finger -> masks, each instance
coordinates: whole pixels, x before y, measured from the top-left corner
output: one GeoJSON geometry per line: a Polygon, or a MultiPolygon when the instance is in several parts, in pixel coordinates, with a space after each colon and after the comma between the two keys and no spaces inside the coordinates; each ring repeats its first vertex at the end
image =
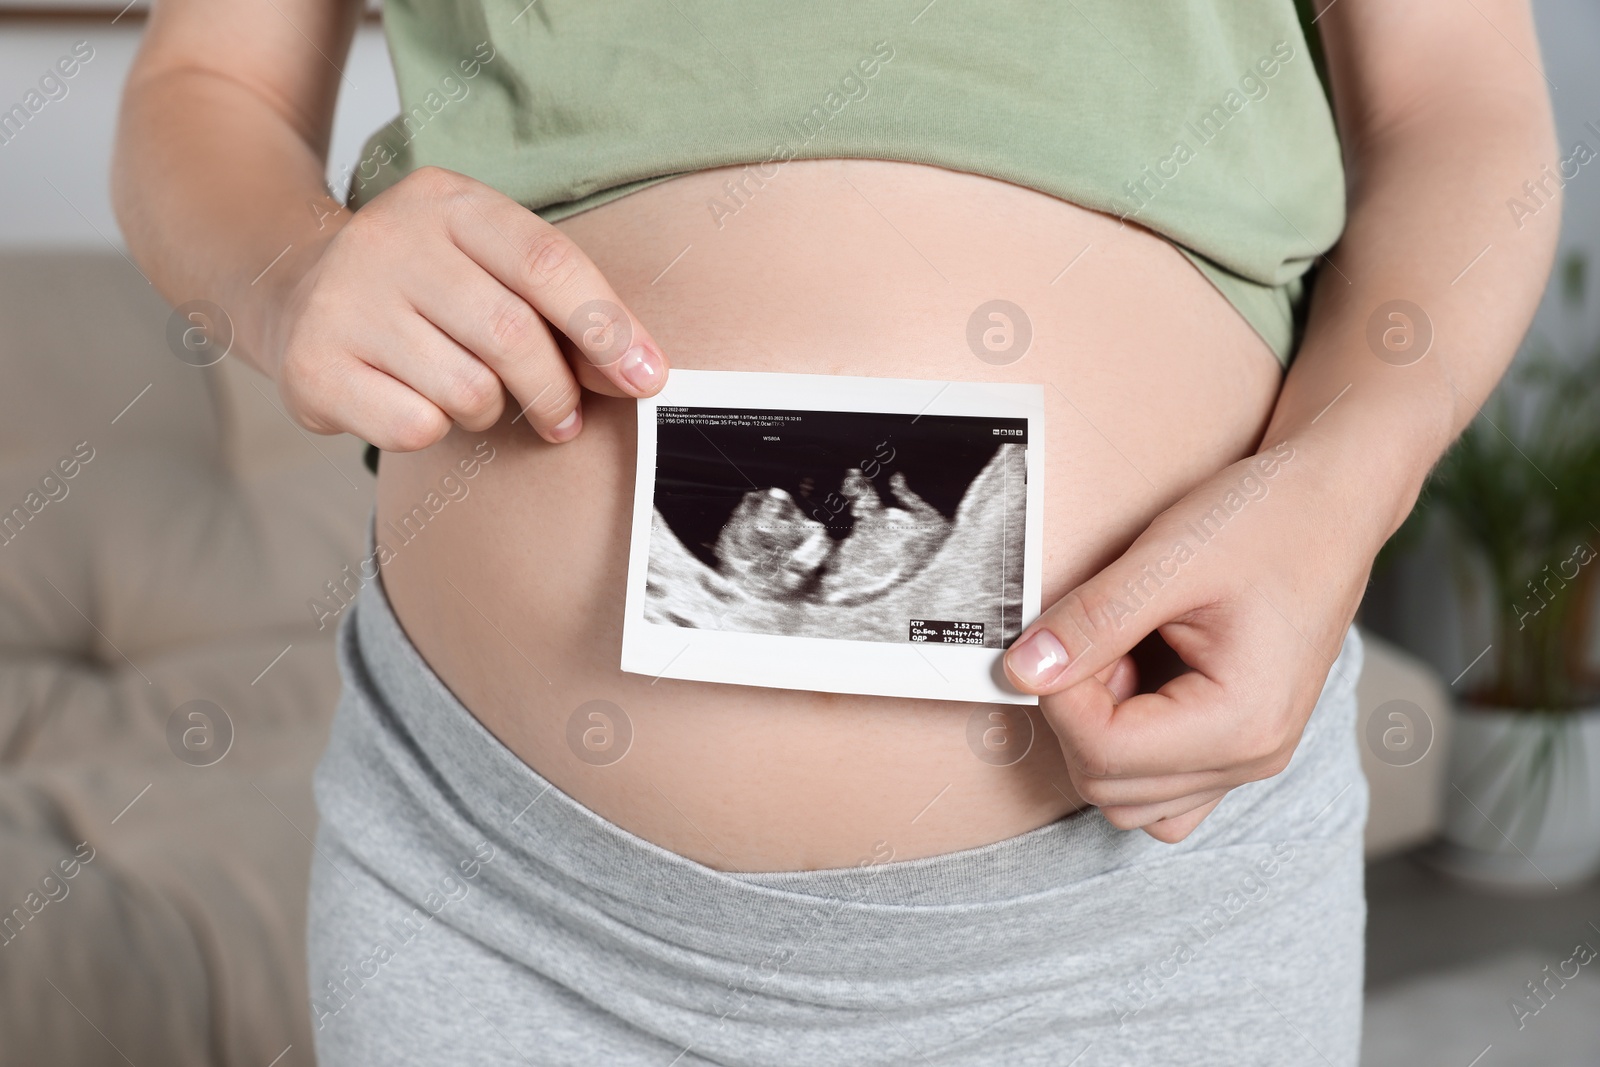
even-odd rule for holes
{"type": "Polygon", "coordinates": [[[1018,638],[1004,658],[1006,672],[1016,686],[1026,692],[1053,694],[1090,678],[1131,651],[1143,639],[1158,628],[1207,603],[1203,581],[1179,581],[1179,555],[1166,531],[1166,523],[1154,523],[1120,558],[1055,603],[1018,638]]]}
{"type": "Polygon", "coordinates": [[[1074,765],[1069,752],[1067,771],[1075,791],[1084,801],[1097,807],[1139,807],[1165,803],[1180,798],[1238,786],[1249,779],[1226,772],[1207,771],[1132,778],[1096,778],[1085,774],[1074,765]]]}
{"type": "Polygon", "coordinates": [[[448,434],[452,420],[442,409],[400,380],[352,357],[330,372],[300,387],[299,409],[310,413],[304,421],[308,428],[319,433],[349,432],[384,451],[397,452],[417,451],[432,446],[448,434]]]}
{"type": "Polygon", "coordinates": [[[1158,692],[1138,694],[1118,703],[1108,686],[1093,677],[1067,690],[1042,698],[1040,707],[1072,763],[1091,779],[1156,777],[1179,773],[1228,770],[1271,760],[1277,757],[1282,740],[1277,721],[1240,722],[1239,701],[1223,684],[1191,670],[1169,681],[1158,692]]]}
{"type": "MultiPolygon", "coordinates": [[[[427,262],[427,278],[408,279],[405,289],[422,317],[454,342],[480,369],[470,377],[482,388],[481,377],[494,378],[494,391],[499,394],[502,382],[516,400],[519,418],[526,417],[545,440],[564,441],[575,437],[580,424],[566,422],[580,404],[580,385],[543,319],[531,306],[452,244],[427,262]]],[[[460,374],[468,373],[451,362],[449,366],[460,374]]],[[[462,423],[472,429],[488,428],[462,423]]]]}
{"type": "Polygon", "coordinates": [[[445,412],[456,423],[470,430],[481,431],[497,423],[505,407],[505,390],[499,377],[477,357],[421,315],[410,314],[394,325],[395,340],[368,345],[367,363],[413,388],[445,412]]]}
{"type": "Polygon", "coordinates": [[[1159,821],[1143,827],[1144,831],[1151,836],[1165,843],[1174,844],[1186,838],[1206,818],[1212,813],[1220,802],[1221,797],[1184,814],[1159,821]]]}
{"type": "Polygon", "coordinates": [[[1185,796],[1153,805],[1119,806],[1104,807],[1100,809],[1107,821],[1120,830],[1149,829],[1165,824],[1162,832],[1182,831],[1173,838],[1162,837],[1161,840],[1176,840],[1188,834],[1216,805],[1228,791],[1224,789],[1185,796]],[[1193,819],[1186,827],[1184,821],[1193,819]]]}
{"type": "Polygon", "coordinates": [[[1130,698],[1137,693],[1139,674],[1137,666],[1131,655],[1125,655],[1110,667],[1100,672],[1096,676],[1110,691],[1115,702],[1119,703],[1130,698]]]}
{"type": "Polygon", "coordinates": [[[602,272],[567,235],[512,200],[483,185],[453,174],[443,179],[456,185],[463,208],[446,214],[450,239],[568,338],[585,359],[625,396],[653,396],[665,383],[668,365],[658,346],[612,288],[602,272]]]}

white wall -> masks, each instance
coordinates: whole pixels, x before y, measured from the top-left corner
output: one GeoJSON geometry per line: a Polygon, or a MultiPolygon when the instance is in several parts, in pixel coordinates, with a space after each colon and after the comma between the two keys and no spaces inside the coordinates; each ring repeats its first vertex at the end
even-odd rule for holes
{"type": "MultiPolygon", "coordinates": [[[[59,57],[69,53],[74,41],[87,40],[96,55],[70,83],[67,98],[49,103],[12,142],[0,145],[0,247],[43,245],[105,246],[100,233],[119,241],[108,203],[107,170],[118,97],[144,23],[129,16],[115,26],[87,20],[55,22],[0,22],[0,112],[16,104],[59,57]]],[[[1536,9],[1564,148],[1583,138],[1600,152],[1600,138],[1584,129],[1584,122],[1600,124],[1600,5],[1596,0],[1537,0],[1536,9]]],[[[345,69],[349,83],[341,91],[331,157],[330,181],[342,166],[356,159],[365,137],[397,114],[398,106],[390,64],[379,26],[367,22],[361,29],[345,69]]],[[[1586,248],[1600,265],[1600,163],[1585,166],[1567,189],[1565,245],[1586,248]]],[[[1589,337],[1600,331],[1600,305],[1587,324],[1589,337]]],[[[1553,331],[1560,325],[1542,312],[1541,327],[1553,331]]]]}
{"type": "MultiPolygon", "coordinates": [[[[118,240],[109,206],[106,177],[118,96],[144,23],[129,16],[116,25],[86,21],[0,23],[0,112],[19,102],[42,74],[79,39],[89,41],[96,55],[70,83],[68,97],[48,104],[13,141],[0,145],[0,247],[27,245],[104,245],[99,233],[118,240]]],[[[1595,0],[1538,0],[1535,5],[1564,149],[1581,138],[1600,152],[1600,138],[1583,128],[1586,121],[1600,127],[1600,5],[1595,0]]],[[[379,27],[369,22],[362,27],[345,70],[350,83],[341,92],[330,166],[330,181],[342,165],[355,159],[364,137],[398,113],[393,77],[379,27]]],[[[1600,265],[1600,163],[1585,166],[1567,188],[1564,246],[1585,248],[1600,265]]],[[[1585,337],[1600,333],[1599,303],[1582,325],[1585,337]]],[[[1540,327],[1550,334],[1565,328],[1542,309],[1540,327]]]]}
{"type": "MultiPolygon", "coordinates": [[[[1457,678],[1492,641],[1489,589],[1480,589],[1477,603],[1464,603],[1458,591],[1465,561],[1437,529],[1417,551],[1376,577],[1363,608],[1363,621],[1431,663],[1447,683],[1457,678]]],[[[1535,10],[1563,159],[1580,140],[1600,154],[1600,136],[1584,124],[1600,125],[1600,4],[1593,0],[1535,0],[1535,10]]],[[[1523,349],[1539,341],[1574,359],[1593,350],[1600,341],[1600,160],[1585,164],[1566,185],[1558,265],[1571,252],[1580,251],[1588,257],[1588,304],[1576,315],[1563,305],[1557,284],[1548,287],[1523,349]]],[[[1454,689],[1464,693],[1483,681],[1492,665],[1493,656],[1484,656],[1454,689]]],[[[1596,627],[1591,657],[1600,657],[1600,627],[1596,627]]],[[[1503,202],[1487,207],[1510,212],[1503,202]]]]}
{"type": "MultiPolygon", "coordinates": [[[[10,108],[76,40],[89,40],[96,55],[72,81],[66,98],[48,104],[11,143],[0,144],[0,248],[38,246],[102,248],[121,241],[108,201],[107,172],[117,101],[143,22],[129,18],[114,26],[86,20],[60,23],[0,23],[0,112],[10,108]]],[[[1483,645],[1473,624],[1463,628],[1443,550],[1437,550],[1384,578],[1373,594],[1370,617],[1392,636],[1433,662],[1448,681],[1483,645]]],[[[1600,137],[1584,125],[1600,125],[1600,9],[1596,0],[1534,0],[1564,155],[1580,139],[1600,152],[1600,137]]],[[[329,171],[337,190],[339,171],[358,157],[364,138],[399,112],[392,74],[380,29],[370,22],[362,27],[345,71],[350,82],[341,93],[329,171]]],[[[1600,289],[1600,162],[1584,166],[1567,187],[1561,253],[1581,248],[1589,255],[1593,288],[1600,289]]],[[[1532,331],[1570,352],[1585,348],[1600,338],[1600,299],[1594,299],[1580,316],[1567,315],[1552,290],[1541,307],[1532,331]]],[[[1484,209],[1507,210],[1502,203],[1484,209]]]]}
{"type": "MultiPolygon", "coordinates": [[[[106,248],[108,241],[123,246],[109,202],[108,180],[109,162],[119,97],[144,24],[141,19],[125,18],[115,25],[87,20],[0,23],[0,114],[17,104],[60,57],[71,54],[75,42],[87,41],[94,55],[67,84],[67,95],[44,105],[19,133],[0,146],[0,249],[36,246],[106,248]]],[[[330,159],[330,182],[346,164],[356,160],[365,137],[399,113],[392,71],[380,27],[368,22],[361,28],[344,71],[348,81],[340,95],[330,159]]]]}
{"type": "MultiPolygon", "coordinates": [[[[1593,0],[1539,0],[1535,3],[1547,76],[1554,85],[1552,92],[1562,156],[1569,154],[1576,142],[1583,141],[1593,151],[1600,154],[1600,134],[1586,127],[1587,122],[1600,131],[1600,4],[1593,0]]],[[[1561,251],[1583,250],[1589,259],[1591,291],[1600,298],[1600,157],[1583,166],[1565,188],[1561,251]]],[[[1559,294],[1549,290],[1534,329],[1567,350],[1593,344],[1600,335],[1600,299],[1592,299],[1583,317],[1568,322],[1552,314],[1559,294]]]]}

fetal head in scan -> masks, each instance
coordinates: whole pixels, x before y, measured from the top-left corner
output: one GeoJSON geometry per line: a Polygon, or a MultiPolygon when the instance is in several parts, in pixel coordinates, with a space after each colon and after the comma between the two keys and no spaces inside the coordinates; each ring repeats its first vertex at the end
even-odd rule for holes
{"type": "Polygon", "coordinates": [[[806,600],[834,604],[858,604],[880,595],[928,565],[949,536],[954,524],[908,488],[904,474],[897,471],[888,478],[893,504],[885,507],[876,489],[860,469],[849,469],[840,491],[854,525],[842,540],[834,541],[825,524],[807,516],[785,490],[778,488],[747,492],[720,536],[715,551],[725,575],[752,594],[777,600],[806,600]]]}
{"type": "Polygon", "coordinates": [[[813,477],[796,469],[818,470],[817,449],[799,446],[799,427],[784,429],[790,452],[769,441],[767,449],[735,447],[736,426],[704,425],[658,456],[657,498],[651,533],[645,609],[646,621],[688,628],[868,641],[954,641],[1000,649],[1020,632],[1026,490],[1026,445],[995,440],[987,426],[964,426],[954,419],[949,427],[917,426],[918,439],[876,451],[892,459],[849,467],[833,492],[812,493],[813,477]],[[718,527],[704,525],[708,501],[720,494],[730,509],[718,527]],[[724,467],[742,472],[743,486],[709,487],[724,467]],[[703,438],[716,451],[703,468],[690,456],[703,438]],[[914,478],[944,506],[936,506],[913,488],[914,478]],[[694,519],[716,534],[695,538],[694,519]],[[762,473],[789,486],[758,484],[762,473]],[[952,459],[937,463],[941,442],[952,459]],[[904,458],[909,451],[922,459],[920,466],[904,458]]]}

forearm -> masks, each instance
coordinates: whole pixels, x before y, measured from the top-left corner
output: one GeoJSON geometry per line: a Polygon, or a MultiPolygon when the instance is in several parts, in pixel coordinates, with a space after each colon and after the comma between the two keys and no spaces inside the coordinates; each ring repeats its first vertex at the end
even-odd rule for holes
{"type": "Polygon", "coordinates": [[[121,227],[133,256],[159,292],[173,305],[204,299],[224,308],[234,325],[235,352],[270,374],[260,359],[272,350],[273,304],[349,215],[329,195],[324,181],[325,125],[298,122],[243,82],[203,67],[173,65],[150,70],[136,67],[125,93],[112,174],[113,199],[121,227]]]}
{"type": "Polygon", "coordinates": [[[1264,442],[1287,440],[1311,453],[1319,470],[1362,500],[1339,519],[1354,526],[1373,550],[1402,523],[1433,464],[1477,411],[1508,365],[1539,303],[1555,247],[1559,220],[1558,199],[1517,223],[1505,204],[1557,157],[1553,129],[1541,85],[1520,97],[1466,94],[1353,147],[1350,207],[1345,235],[1321,271],[1302,347],[1288,375],[1264,442]],[[1418,350],[1393,351],[1372,343],[1370,326],[1380,306],[1403,299],[1423,310],[1414,326],[1433,335],[1425,355],[1411,363],[1418,350]]]}

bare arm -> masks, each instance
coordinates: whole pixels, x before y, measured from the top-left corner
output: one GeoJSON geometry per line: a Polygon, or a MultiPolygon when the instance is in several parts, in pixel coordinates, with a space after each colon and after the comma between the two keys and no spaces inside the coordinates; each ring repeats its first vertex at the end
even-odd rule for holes
{"type": "Polygon", "coordinates": [[[228,312],[242,353],[277,384],[291,415],[316,433],[352,432],[385,449],[410,450],[431,446],[457,425],[479,431],[499,422],[509,397],[546,441],[568,441],[581,430],[580,386],[622,396],[650,396],[665,384],[665,357],[590,260],[560,231],[491,188],[460,174],[426,167],[406,177],[352,215],[329,196],[323,179],[340,72],[360,14],[359,3],[316,0],[164,0],[155,9],[124,95],[113,169],[113,201],[133,254],[169,302],[208,299],[228,312]]]}
{"type": "Polygon", "coordinates": [[[161,294],[175,305],[193,299],[207,299],[228,310],[248,358],[270,375],[260,359],[269,350],[270,310],[341,224],[329,217],[319,229],[318,215],[342,210],[325,189],[324,172],[342,66],[361,12],[358,0],[275,0],[275,4],[166,0],[153,8],[142,46],[125,88],[114,159],[112,191],[119,221],[132,251],[161,294]],[[256,280],[287,246],[290,252],[256,280]]]}
{"type": "Polygon", "coordinates": [[[1061,739],[1075,787],[1115,824],[1174,842],[1190,833],[1232,787],[1278,773],[1288,764],[1359,603],[1373,558],[1412,507],[1426,474],[1502,375],[1539,302],[1556,243],[1560,203],[1553,201],[1518,226],[1505,202],[1557,157],[1552,119],[1527,0],[1330,1],[1320,14],[1349,176],[1348,229],[1320,272],[1306,336],[1285,384],[1258,456],[1233,464],[1163,513],[1120,559],[1053,606],[1008,654],[1007,667],[1020,686],[1046,695],[1041,706],[1061,739]],[[1155,629],[1191,669],[1153,692],[1118,701],[1109,680],[1126,693],[1124,654],[1155,629]],[[1250,497],[1215,538],[1199,541],[1191,532],[1205,515],[1244,498],[1250,497]],[[1389,306],[1403,299],[1420,311],[1389,306]],[[1432,330],[1425,356],[1419,338],[1432,330]]]}
{"type": "Polygon", "coordinates": [[[1339,123],[1348,156],[1350,207],[1347,229],[1319,281],[1307,332],[1266,435],[1267,444],[1290,436],[1339,454],[1360,469],[1374,524],[1367,536],[1385,541],[1408,514],[1428,470],[1474,416],[1509,364],[1541,298],[1559,235],[1559,190],[1547,182],[1553,202],[1520,220],[1506,206],[1559,153],[1531,15],[1524,0],[1476,0],[1470,4],[1388,5],[1358,0],[1324,6],[1321,19],[1339,123]],[[1417,304],[1426,318],[1413,323],[1380,316],[1391,340],[1377,359],[1369,337],[1376,312],[1397,299],[1417,304]],[[1429,332],[1433,340],[1425,355],[1419,346],[1429,332]],[[1317,417],[1348,386],[1339,404],[1317,417]]]}

